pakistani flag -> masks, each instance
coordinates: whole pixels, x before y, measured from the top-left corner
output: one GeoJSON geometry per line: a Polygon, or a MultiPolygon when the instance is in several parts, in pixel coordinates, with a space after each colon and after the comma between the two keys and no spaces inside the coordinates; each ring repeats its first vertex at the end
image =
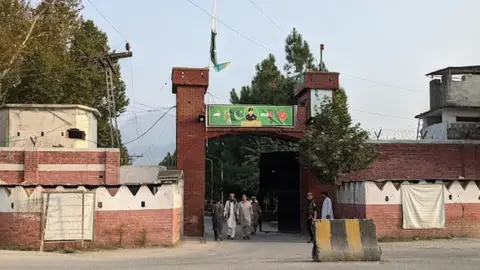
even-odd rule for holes
{"type": "Polygon", "coordinates": [[[214,66],[215,71],[219,72],[221,71],[230,65],[230,62],[226,62],[224,63],[218,64],[214,66]]]}
{"type": "Polygon", "coordinates": [[[212,21],[211,37],[210,52],[210,58],[213,65],[216,66],[218,65],[217,61],[216,52],[216,41],[215,41],[217,33],[216,14],[216,5],[214,0],[213,4],[212,21]]]}

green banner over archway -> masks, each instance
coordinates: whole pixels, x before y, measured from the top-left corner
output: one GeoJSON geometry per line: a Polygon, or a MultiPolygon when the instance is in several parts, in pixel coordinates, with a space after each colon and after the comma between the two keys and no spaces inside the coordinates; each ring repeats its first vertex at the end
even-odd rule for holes
{"type": "Polygon", "coordinates": [[[212,104],[207,106],[207,127],[246,127],[250,128],[255,127],[280,127],[291,128],[295,126],[296,111],[296,107],[294,106],[253,105],[231,105],[233,104],[226,105],[212,104]]]}

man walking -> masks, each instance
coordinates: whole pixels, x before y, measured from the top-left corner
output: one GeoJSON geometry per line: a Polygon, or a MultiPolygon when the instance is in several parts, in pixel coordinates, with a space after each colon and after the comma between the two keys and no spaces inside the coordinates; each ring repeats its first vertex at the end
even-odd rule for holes
{"type": "Polygon", "coordinates": [[[315,201],[313,199],[313,195],[310,191],[307,195],[307,201],[308,199],[307,206],[307,230],[309,234],[310,240],[307,242],[311,244],[314,240],[314,229],[315,231],[314,225],[314,221],[317,217],[317,209],[315,201]]]}
{"type": "MultiPolygon", "coordinates": [[[[251,234],[254,235],[256,234],[257,228],[258,227],[262,211],[261,210],[260,204],[258,202],[255,196],[252,196],[252,213],[253,211],[252,220],[252,230],[251,234]]],[[[260,228],[261,230],[261,227],[260,228]]]]}
{"type": "Polygon", "coordinates": [[[334,218],[332,203],[331,199],[328,197],[328,193],[326,192],[322,192],[322,197],[324,200],[322,206],[321,215],[321,219],[328,219],[333,220],[334,218]]]}
{"type": "Polygon", "coordinates": [[[242,196],[242,200],[238,205],[237,209],[237,213],[242,229],[243,235],[243,239],[245,240],[249,240],[251,223],[253,214],[252,207],[251,203],[247,200],[247,197],[244,193],[242,196]]]}
{"type": "Polygon", "coordinates": [[[224,207],[221,201],[220,200],[216,200],[212,210],[212,219],[215,242],[216,241],[220,240],[221,242],[223,239],[222,234],[224,219],[223,215],[224,207]]]}
{"type": "Polygon", "coordinates": [[[227,229],[228,227],[227,234],[227,239],[231,240],[235,238],[236,223],[237,202],[233,193],[232,192],[229,196],[229,200],[226,201],[223,214],[224,218],[227,222],[227,229]]]}

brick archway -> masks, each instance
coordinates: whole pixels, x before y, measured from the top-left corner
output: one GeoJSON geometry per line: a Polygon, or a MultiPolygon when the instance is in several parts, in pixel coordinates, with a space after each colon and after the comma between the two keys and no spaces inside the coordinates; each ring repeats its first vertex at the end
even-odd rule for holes
{"type": "MultiPolygon", "coordinates": [[[[339,73],[315,72],[308,72],[303,76],[303,80],[297,84],[294,90],[298,103],[295,126],[290,128],[206,128],[205,123],[198,120],[199,115],[206,115],[205,95],[209,82],[209,70],[193,68],[172,68],[172,93],[176,94],[176,136],[177,168],[183,170],[184,174],[184,234],[188,236],[203,236],[201,223],[205,197],[205,165],[206,143],[208,139],[227,135],[254,134],[266,134],[282,138],[301,139],[305,131],[307,122],[310,117],[310,89],[335,89],[339,88],[338,79],[339,73]]],[[[301,170],[301,181],[300,193],[310,189],[312,179],[305,170],[301,170]]],[[[306,211],[301,208],[301,212],[306,211]]]]}

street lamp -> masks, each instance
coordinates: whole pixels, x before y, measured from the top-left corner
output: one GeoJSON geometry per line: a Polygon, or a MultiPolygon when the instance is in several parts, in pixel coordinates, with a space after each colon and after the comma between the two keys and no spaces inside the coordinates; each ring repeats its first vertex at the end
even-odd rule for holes
{"type": "Polygon", "coordinates": [[[204,158],[209,161],[210,161],[210,166],[211,164],[210,168],[211,172],[210,171],[211,179],[211,200],[215,199],[213,197],[213,178],[214,180],[213,171],[213,160],[208,158],[204,158]]]}
{"type": "Polygon", "coordinates": [[[224,199],[223,194],[224,193],[223,189],[224,181],[224,177],[223,162],[218,158],[214,156],[209,156],[214,159],[215,159],[220,163],[221,177],[221,185],[220,189],[221,193],[221,199],[222,203],[224,203],[224,199]]]}

